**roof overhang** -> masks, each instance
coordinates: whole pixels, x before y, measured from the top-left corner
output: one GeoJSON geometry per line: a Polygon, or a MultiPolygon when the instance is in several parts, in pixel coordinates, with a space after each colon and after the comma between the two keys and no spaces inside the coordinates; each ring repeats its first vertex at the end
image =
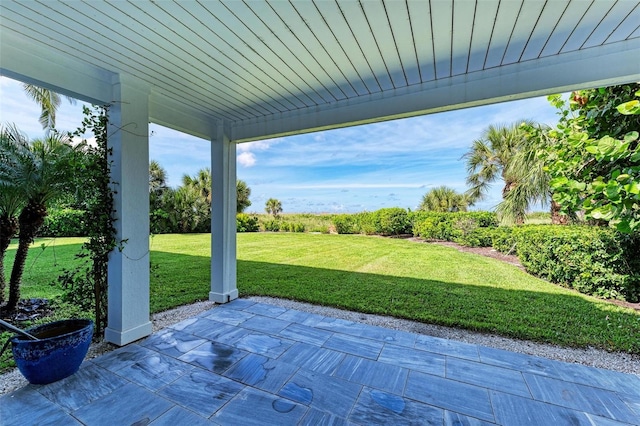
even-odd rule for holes
{"type": "Polygon", "coordinates": [[[150,121],[202,137],[209,137],[214,126],[224,122],[232,140],[240,142],[424,114],[589,87],[640,81],[640,6],[635,1],[529,1],[404,1],[271,2],[259,0],[250,2],[120,2],[4,1],[0,26],[0,73],[95,103],[111,103],[112,87],[123,76],[149,94],[150,121]]]}

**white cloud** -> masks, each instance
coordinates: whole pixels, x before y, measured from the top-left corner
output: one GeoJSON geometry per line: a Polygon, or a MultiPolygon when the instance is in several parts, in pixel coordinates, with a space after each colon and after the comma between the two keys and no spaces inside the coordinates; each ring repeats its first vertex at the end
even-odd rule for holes
{"type": "Polygon", "coordinates": [[[256,159],[255,155],[251,152],[246,151],[241,153],[237,156],[237,162],[241,165],[245,167],[251,167],[255,165],[256,163],[256,159]]]}
{"type": "Polygon", "coordinates": [[[265,151],[274,145],[281,142],[283,138],[276,138],[272,139],[267,139],[253,142],[241,143],[237,145],[237,150],[241,152],[261,151],[265,151]]]}

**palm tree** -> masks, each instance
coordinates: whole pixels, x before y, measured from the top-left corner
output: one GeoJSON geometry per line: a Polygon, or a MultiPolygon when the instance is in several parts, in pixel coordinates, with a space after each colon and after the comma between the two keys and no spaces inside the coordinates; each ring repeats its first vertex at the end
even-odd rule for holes
{"type": "Polygon", "coordinates": [[[165,169],[155,160],[151,160],[149,164],[149,193],[160,193],[166,190],[167,186],[166,181],[167,177],[167,173],[165,169]]]}
{"type": "Polygon", "coordinates": [[[471,149],[463,155],[467,162],[467,184],[471,185],[467,193],[473,201],[483,199],[491,183],[500,178],[505,182],[502,192],[503,198],[514,188],[517,182],[517,177],[508,172],[508,166],[515,154],[523,144],[524,135],[520,127],[522,122],[509,125],[490,125],[483,133],[481,137],[473,142],[471,149]]]}
{"type": "Polygon", "coordinates": [[[273,218],[278,217],[278,216],[282,211],[282,205],[280,201],[276,199],[272,198],[271,198],[269,199],[268,199],[265,205],[265,209],[267,213],[271,214],[275,217],[273,218]]]}
{"type": "Polygon", "coordinates": [[[24,204],[24,199],[21,189],[17,183],[16,168],[22,158],[30,155],[29,145],[27,137],[14,126],[0,127],[0,306],[5,300],[6,281],[4,271],[4,258],[9,245],[18,228],[18,215],[24,204]]]}
{"type": "Polygon", "coordinates": [[[517,222],[525,216],[532,203],[539,202],[544,208],[550,200],[552,224],[567,224],[570,217],[561,213],[561,205],[553,200],[549,182],[551,177],[544,169],[546,151],[549,145],[556,142],[548,136],[549,127],[545,125],[535,125],[527,124],[521,128],[526,134],[523,145],[513,158],[509,165],[509,174],[519,177],[518,185],[511,191],[507,195],[499,205],[496,211],[503,222],[508,223],[517,222]]]}
{"type": "Polygon", "coordinates": [[[248,207],[252,204],[249,198],[251,193],[251,189],[247,185],[245,181],[241,180],[237,180],[236,184],[237,198],[237,213],[241,213],[248,207]]]}
{"type": "Polygon", "coordinates": [[[211,191],[212,187],[212,179],[211,172],[210,168],[203,168],[193,177],[187,175],[183,175],[182,182],[184,187],[190,187],[195,189],[199,193],[202,198],[206,200],[209,205],[211,205],[212,197],[211,191]]]}
{"type": "MultiPolygon", "coordinates": [[[[61,101],[60,95],[48,89],[29,84],[23,84],[23,88],[26,94],[34,100],[41,108],[41,114],[39,118],[39,121],[44,129],[47,130],[47,136],[50,129],[55,128],[56,112],[60,105],[61,101]]],[[[73,104],[75,103],[75,99],[69,97],[65,97],[73,104]]]]}
{"type": "Polygon", "coordinates": [[[438,212],[449,212],[466,211],[468,206],[470,204],[468,198],[463,194],[459,194],[453,189],[446,186],[441,186],[430,190],[423,196],[423,198],[418,210],[438,212]]]}
{"type": "Polygon", "coordinates": [[[18,238],[18,245],[9,284],[9,299],[5,309],[10,311],[15,309],[19,300],[21,280],[29,248],[33,241],[47,214],[47,206],[49,202],[65,191],[69,179],[73,172],[72,164],[75,151],[67,137],[55,133],[45,139],[33,141],[30,145],[25,146],[24,141],[15,141],[4,154],[9,160],[10,167],[2,170],[2,181],[15,187],[21,194],[24,203],[18,216],[19,233],[18,238]]]}
{"type": "Polygon", "coordinates": [[[508,125],[490,125],[483,133],[480,139],[474,141],[470,150],[463,155],[467,162],[467,183],[470,187],[466,194],[473,201],[483,199],[490,185],[500,177],[504,183],[502,191],[503,205],[497,210],[503,214],[505,221],[513,220],[517,223],[523,223],[527,207],[535,198],[533,185],[540,182],[525,177],[526,170],[521,167],[512,167],[511,165],[517,154],[527,146],[529,134],[527,130],[537,125],[530,121],[525,120],[508,125]],[[516,189],[521,184],[528,185],[521,188],[505,203],[510,192],[516,189]]]}

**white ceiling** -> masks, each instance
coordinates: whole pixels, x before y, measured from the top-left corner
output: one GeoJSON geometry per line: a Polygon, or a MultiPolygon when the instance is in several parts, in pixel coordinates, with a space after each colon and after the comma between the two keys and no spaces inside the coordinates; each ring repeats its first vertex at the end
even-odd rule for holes
{"type": "Polygon", "coordinates": [[[560,89],[640,79],[640,4],[631,0],[575,0],[287,1],[241,0],[229,1],[4,1],[0,2],[0,70],[5,75],[36,81],[92,99],[103,97],[100,87],[119,74],[131,75],[150,91],[158,122],[188,131],[189,124],[166,111],[168,105],[193,117],[226,121],[233,130],[234,140],[245,140],[386,119],[539,94],[560,89]]]}

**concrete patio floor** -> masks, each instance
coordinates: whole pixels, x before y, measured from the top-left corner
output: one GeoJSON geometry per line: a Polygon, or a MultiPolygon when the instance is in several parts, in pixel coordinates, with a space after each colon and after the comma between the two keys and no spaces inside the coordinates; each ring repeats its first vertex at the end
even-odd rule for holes
{"type": "Polygon", "coordinates": [[[640,424],[640,377],[427,336],[382,328],[239,299],[162,330],[146,339],[85,362],[79,372],[65,380],[42,386],[30,385],[0,398],[0,425],[172,425],[402,425],[609,425],[640,424]]]}

